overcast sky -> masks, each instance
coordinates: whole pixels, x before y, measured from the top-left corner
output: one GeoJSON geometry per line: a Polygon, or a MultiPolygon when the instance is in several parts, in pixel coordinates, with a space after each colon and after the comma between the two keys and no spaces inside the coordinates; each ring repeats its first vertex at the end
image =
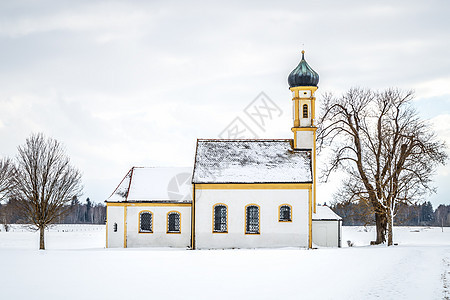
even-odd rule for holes
{"type": "MultiPolygon", "coordinates": [[[[175,1],[14,1],[0,1],[0,156],[15,156],[17,147],[33,132],[42,132],[63,142],[74,164],[82,171],[86,197],[98,202],[105,200],[132,166],[193,166],[196,138],[216,138],[238,117],[260,138],[292,138],[291,99],[286,77],[300,60],[300,51],[305,48],[307,61],[320,75],[318,98],[325,92],[339,93],[355,86],[382,89],[392,87],[415,90],[415,104],[422,117],[432,121],[439,136],[450,144],[450,1],[437,1],[361,1],[219,1],[215,2],[175,1]],[[262,129],[250,120],[243,110],[263,91],[281,110],[262,129]]],[[[438,193],[430,197],[435,207],[440,203],[450,204],[450,166],[439,168],[436,178],[438,193]]],[[[319,202],[330,202],[336,182],[319,186],[319,202]]]]}

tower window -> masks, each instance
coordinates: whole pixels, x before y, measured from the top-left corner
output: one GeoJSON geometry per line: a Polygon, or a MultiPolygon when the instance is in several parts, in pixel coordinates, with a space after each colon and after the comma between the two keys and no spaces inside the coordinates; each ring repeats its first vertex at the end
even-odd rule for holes
{"type": "Polygon", "coordinates": [[[291,212],[291,206],[286,204],[285,205],[281,205],[279,209],[279,221],[282,222],[290,222],[292,221],[291,212]]]}
{"type": "Polygon", "coordinates": [[[142,211],[141,213],[140,211],[139,228],[139,232],[142,233],[152,233],[153,231],[153,225],[152,220],[153,215],[151,212],[147,211],[142,211]]]}
{"type": "Polygon", "coordinates": [[[255,205],[250,205],[246,206],[246,234],[258,234],[260,233],[259,222],[259,206],[255,205]]]}
{"type": "Polygon", "coordinates": [[[226,205],[222,204],[218,204],[213,206],[213,215],[214,225],[213,232],[218,233],[227,233],[227,209],[226,205]]]}
{"type": "Polygon", "coordinates": [[[175,211],[173,211],[168,213],[167,220],[168,224],[167,225],[167,232],[170,233],[180,233],[180,213],[175,211]]]}
{"type": "Polygon", "coordinates": [[[308,118],[308,106],[309,105],[305,104],[303,106],[303,118],[308,118]]]}
{"type": "Polygon", "coordinates": [[[117,232],[118,228],[118,227],[117,223],[114,223],[113,226],[113,231],[116,232],[117,232]]]}

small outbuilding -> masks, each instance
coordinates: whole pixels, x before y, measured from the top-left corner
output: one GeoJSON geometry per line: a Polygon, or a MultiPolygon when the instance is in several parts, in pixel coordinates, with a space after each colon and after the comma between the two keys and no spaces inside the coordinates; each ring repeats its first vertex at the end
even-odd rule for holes
{"type": "Polygon", "coordinates": [[[319,204],[316,208],[316,213],[313,214],[312,219],[312,236],[313,244],[317,246],[326,247],[341,247],[342,225],[342,218],[331,210],[328,206],[319,206],[319,204]]]}

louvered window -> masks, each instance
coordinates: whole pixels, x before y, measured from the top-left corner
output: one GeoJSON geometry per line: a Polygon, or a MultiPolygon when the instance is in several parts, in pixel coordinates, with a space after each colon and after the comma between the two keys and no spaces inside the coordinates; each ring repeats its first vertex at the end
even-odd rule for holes
{"type": "Polygon", "coordinates": [[[309,105],[305,104],[303,106],[303,118],[308,118],[308,106],[309,105]]]}
{"type": "Polygon", "coordinates": [[[150,212],[141,212],[140,215],[140,232],[146,233],[151,232],[152,232],[152,213],[150,212]]]}
{"type": "Polygon", "coordinates": [[[180,214],[177,212],[170,212],[168,215],[168,232],[171,233],[179,233],[180,231],[180,214]]]}
{"type": "Polygon", "coordinates": [[[215,205],[214,208],[214,232],[227,232],[227,207],[224,205],[215,205]]]}
{"type": "Polygon", "coordinates": [[[251,234],[259,234],[259,207],[255,205],[251,205],[246,207],[246,233],[251,234]]]}
{"type": "Polygon", "coordinates": [[[290,221],[291,221],[291,207],[288,205],[283,205],[280,207],[279,216],[279,221],[283,222],[290,221]]]}

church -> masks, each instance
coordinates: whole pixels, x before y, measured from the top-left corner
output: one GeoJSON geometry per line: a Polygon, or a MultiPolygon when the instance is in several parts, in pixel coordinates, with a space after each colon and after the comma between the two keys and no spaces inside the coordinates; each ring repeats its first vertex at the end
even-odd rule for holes
{"type": "Polygon", "coordinates": [[[315,93],[318,88],[319,76],[307,63],[302,50],[302,58],[299,64],[288,76],[288,84],[292,93],[293,113],[292,139],[198,139],[194,165],[190,168],[144,168],[132,167],[106,202],[107,214],[106,248],[124,247],[170,247],[192,249],[242,249],[287,247],[308,248],[341,246],[342,219],[326,206],[316,204],[316,150],[315,93]]]}

